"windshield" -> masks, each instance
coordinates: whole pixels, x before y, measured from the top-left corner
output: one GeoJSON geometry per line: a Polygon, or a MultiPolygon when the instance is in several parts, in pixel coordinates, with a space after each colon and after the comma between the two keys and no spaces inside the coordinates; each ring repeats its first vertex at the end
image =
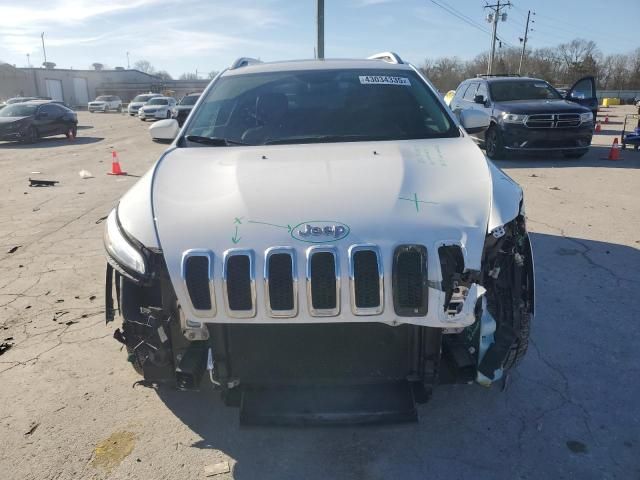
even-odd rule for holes
{"type": "Polygon", "coordinates": [[[7,100],[6,104],[8,105],[10,104],[21,103],[29,100],[32,98],[21,97],[17,97],[19,98],[14,98],[7,100]]]}
{"type": "Polygon", "coordinates": [[[145,102],[149,100],[150,98],[154,98],[153,97],[152,95],[145,94],[147,95],[140,95],[136,96],[133,100],[133,102],[145,102]]]}
{"type": "Polygon", "coordinates": [[[459,135],[458,129],[435,96],[415,72],[406,70],[383,70],[337,69],[333,70],[278,72],[223,76],[214,85],[196,111],[185,135],[192,138],[187,145],[206,144],[205,139],[223,139],[228,144],[246,144],[251,145],[351,141],[384,140],[454,137],[459,135]]]}
{"type": "Polygon", "coordinates": [[[148,103],[148,105],[166,105],[168,104],[168,100],[167,99],[159,98],[153,98],[155,99],[151,99],[148,103]]]}
{"type": "Polygon", "coordinates": [[[535,80],[521,80],[517,81],[491,82],[490,85],[491,98],[496,102],[522,100],[535,100],[560,99],[561,97],[556,90],[552,88],[549,84],[543,81],[535,80]]]}
{"type": "Polygon", "coordinates": [[[96,101],[109,101],[110,99],[110,97],[106,96],[100,96],[96,98],[96,101]]]}
{"type": "Polygon", "coordinates": [[[39,105],[33,105],[21,103],[15,103],[17,104],[8,105],[0,111],[0,117],[23,117],[33,115],[38,106],[39,105]]]}
{"type": "Polygon", "coordinates": [[[190,106],[195,105],[199,97],[200,96],[194,95],[189,95],[191,96],[187,96],[183,97],[179,104],[182,106],[190,106]]]}

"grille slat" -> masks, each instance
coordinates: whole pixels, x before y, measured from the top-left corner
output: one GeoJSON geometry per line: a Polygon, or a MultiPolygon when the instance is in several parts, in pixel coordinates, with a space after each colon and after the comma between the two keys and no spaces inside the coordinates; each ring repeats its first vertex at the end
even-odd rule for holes
{"type": "Polygon", "coordinates": [[[297,281],[295,271],[295,251],[288,247],[275,247],[266,252],[265,271],[266,304],[269,315],[273,317],[294,317],[297,313],[297,281]]]}
{"type": "Polygon", "coordinates": [[[213,281],[213,254],[205,250],[191,250],[183,253],[182,264],[182,278],[193,307],[197,316],[208,316],[215,315],[216,309],[213,281]]]}
{"type": "Polygon", "coordinates": [[[418,245],[409,245],[396,248],[393,260],[393,290],[394,308],[397,315],[402,316],[423,316],[427,315],[428,295],[427,256],[425,247],[418,245]]]}
{"type": "Polygon", "coordinates": [[[525,124],[528,128],[559,128],[576,127],[580,125],[580,114],[566,113],[568,114],[534,114],[527,117],[525,124]]]}
{"type": "Polygon", "coordinates": [[[381,257],[378,247],[374,245],[365,244],[361,245],[354,245],[350,247],[349,254],[351,306],[352,312],[356,315],[376,315],[382,313],[384,306],[384,286],[381,257]]]}
{"type": "Polygon", "coordinates": [[[253,251],[229,251],[225,253],[223,269],[223,282],[227,312],[229,316],[239,318],[249,318],[255,316],[256,311],[255,298],[255,289],[253,251]]]}
{"type": "Polygon", "coordinates": [[[334,316],[338,314],[340,309],[339,288],[339,278],[337,264],[337,255],[332,249],[317,247],[312,247],[309,251],[308,256],[307,271],[309,310],[312,316],[334,316]]]}

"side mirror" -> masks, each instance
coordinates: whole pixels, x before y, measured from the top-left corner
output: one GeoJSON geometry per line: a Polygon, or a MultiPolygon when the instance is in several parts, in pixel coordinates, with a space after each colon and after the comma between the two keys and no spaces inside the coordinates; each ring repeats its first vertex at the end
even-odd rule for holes
{"type": "Polygon", "coordinates": [[[475,95],[474,100],[475,103],[479,104],[483,104],[485,103],[485,99],[483,95],[475,95]]]}
{"type": "Polygon", "coordinates": [[[48,113],[44,112],[41,112],[36,115],[36,119],[41,119],[46,118],[48,117],[48,113]]]}
{"type": "Polygon", "coordinates": [[[473,110],[462,110],[460,113],[460,121],[464,129],[470,134],[479,133],[487,129],[490,125],[490,116],[483,111],[473,110]]]}
{"type": "Polygon", "coordinates": [[[149,127],[149,132],[153,140],[168,142],[173,141],[177,136],[180,130],[178,123],[175,119],[164,119],[156,122],[149,127]]]}

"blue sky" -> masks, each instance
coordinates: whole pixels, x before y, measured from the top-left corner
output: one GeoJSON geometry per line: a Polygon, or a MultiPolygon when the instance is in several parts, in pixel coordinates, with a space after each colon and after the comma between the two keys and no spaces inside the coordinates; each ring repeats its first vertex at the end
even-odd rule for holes
{"type": "MultiPolygon", "coordinates": [[[[29,52],[33,66],[43,63],[40,33],[44,31],[48,58],[62,68],[88,69],[93,62],[126,67],[128,50],[131,64],[140,59],[147,59],[156,67],[177,76],[184,72],[207,72],[224,68],[239,56],[261,57],[264,61],[313,57],[315,38],[315,0],[102,0],[0,0],[0,60],[25,67],[29,52]]],[[[435,0],[441,5],[452,7],[477,24],[472,26],[447,12],[430,0],[325,0],[326,57],[364,57],[377,51],[392,50],[414,63],[420,64],[425,57],[456,56],[469,59],[490,47],[489,25],[484,20],[484,0],[435,0]]],[[[499,24],[499,36],[509,45],[518,45],[518,37],[522,36],[527,9],[537,13],[529,43],[531,47],[551,46],[579,37],[595,40],[603,53],[626,53],[640,46],[639,30],[640,0],[529,0],[513,0],[514,8],[508,9],[508,20],[499,24]]]]}

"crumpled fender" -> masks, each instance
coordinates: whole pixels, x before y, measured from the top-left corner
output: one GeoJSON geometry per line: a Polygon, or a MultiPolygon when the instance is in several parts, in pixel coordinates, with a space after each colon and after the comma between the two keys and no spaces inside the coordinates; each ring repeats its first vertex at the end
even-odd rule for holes
{"type": "Polygon", "coordinates": [[[511,221],[521,213],[520,209],[523,196],[522,188],[512,179],[492,162],[487,159],[487,163],[490,171],[493,185],[491,207],[487,229],[487,234],[496,228],[502,226],[511,221]]]}

